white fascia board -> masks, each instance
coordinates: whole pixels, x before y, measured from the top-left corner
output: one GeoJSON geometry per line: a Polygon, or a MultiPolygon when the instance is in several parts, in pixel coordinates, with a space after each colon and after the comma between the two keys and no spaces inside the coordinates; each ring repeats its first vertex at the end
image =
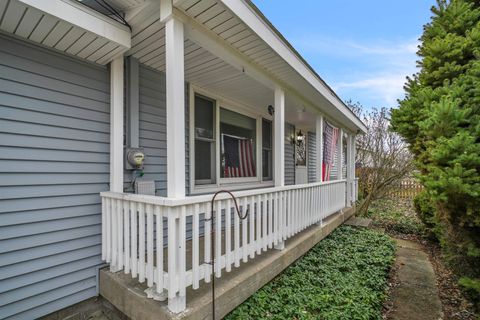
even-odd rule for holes
{"type": "Polygon", "coordinates": [[[131,33],[129,29],[121,24],[75,1],[71,0],[19,0],[22,2],[41,11],[51,15],[94,34],[104,38],[128,49],[131,47],[131,33]]]}
{"type": "Polygon", "coordinates": [[[252,30],[264,41],[306,80],[333,105],[339,109],[356,127],[362,131],[366,132],[367,128],[344,104],[318,77],[297,55],[272,29],[264,19],[258,16],[257,12],[244,0],[219,0],[228,8],[252,30]]]}

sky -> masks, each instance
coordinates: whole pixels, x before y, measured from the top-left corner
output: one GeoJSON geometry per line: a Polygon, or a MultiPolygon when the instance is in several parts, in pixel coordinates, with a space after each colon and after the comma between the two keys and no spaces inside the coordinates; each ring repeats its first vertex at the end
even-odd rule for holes
{"type": "Polygon", "coordinates": [[[416,72],[417,48],[424,24],[429,22],[431,14],[430,8],[435,4],[435,0],[295,0],[254,0],[254,2],[264,14],[316,71],[335,91],[342,99],[361,103],[367,109],[375,107],[397,107],[397,99],[404,97],[403,87],[406,77],[416,72]]]}

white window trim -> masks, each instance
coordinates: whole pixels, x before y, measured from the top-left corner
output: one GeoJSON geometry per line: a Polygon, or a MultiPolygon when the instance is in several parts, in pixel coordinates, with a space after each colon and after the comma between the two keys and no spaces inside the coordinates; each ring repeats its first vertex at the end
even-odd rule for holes
{"type": "MultiPolygon", "coordinates": [[[[260,112],[252,106],[247,105],[218,95],[203,88],[190,83],[189,88],[189,152],[190,186],[190,194],[209,193],[217,191],[223,187],[228,186],[228,190],[239,190],[249,188],[273,186],[273,180],[263,181],[262,162],[262,118],[267,119],[273,122],[273,117],[266,113],[260,112]],[[256,123],[256,177],[234,178],[221,178],[220,147],[220,108],[230,110],[255,119],[256,123]],[[216,183],[210,184],[195,185],[195,130],[194,126],[195,114],[195,95],[197,94],[216,101],[215,106],[216,110],[215,131],[215,137],[216,153],[215,157],[216,165],[216,183]]],[[[274,159],[272,158],[273,166],[274,166],[274,159]]],[[[275,134],[272,129],[272,136],[275,134]]]]}

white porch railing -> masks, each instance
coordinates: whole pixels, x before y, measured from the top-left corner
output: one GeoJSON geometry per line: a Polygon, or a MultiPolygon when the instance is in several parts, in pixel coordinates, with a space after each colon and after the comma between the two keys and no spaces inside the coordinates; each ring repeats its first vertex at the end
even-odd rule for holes
{"type": "Polygon", "coordinates": [[[358,178],[355,178],[353,181],[353,193],[352,191],[353,196],[353,200],[354,202],[358,201],[358,189],[359,187],[358,182],[358,178]]]}
{"type": "Polygon", "coordinates": [[[142,283],[146,281],[149,288],[149,295],[161,300],[168,296],[169,309],[174,312],[182,311],[185,307],[185,296],[187,287],[199,288],[200,281],[211,282],[211,256],[215,257],[215,277],[221,277],[223,271],[229,272],[235,267],[274,247],[295,234],[316,223],[320,223],[327,217],[345,207],[346,199],[346,180],[243,191],[234,193],[242,212],[249,208],[249,217],[242,222],[235,212],[233,202],[227,194],[220,194],[214,203],[215,239],[215,252],[210,252],[211,230],[210,224],[211,210],[210,201],[213,195],[195,196],[177,199],[122,193],[102,192],[102,258],[110,263],[111,271],[123,270],[142,283]]]}

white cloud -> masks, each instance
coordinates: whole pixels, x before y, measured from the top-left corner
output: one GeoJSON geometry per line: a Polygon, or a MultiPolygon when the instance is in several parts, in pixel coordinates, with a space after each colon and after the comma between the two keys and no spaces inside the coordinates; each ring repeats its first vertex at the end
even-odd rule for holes
{"type": "Polygon", "coordinates": [[[384,75],[375,75],[371,77],[366,77],[362,79],[349,82],[342,82],[334,84],[334,90],[341,92],[348,91],[351,89],[361,89],[366,90],[365,94],[376,95],[377,99],[385,102],[387,106],[394,106],[397,100],[403,96],[404,92],[403,88],[405,81],[405,75],[399,74],[386,74],[384,75]]]}
{"type": "Polygon", "coordinates": [[[416,64],[417,57],[416,53],[419,41],[415,39],[403,40],[370,40],[361,42],[348,39],[338,39],[326,38],[313,35],[305,35],[293,42],[303,53],[316,58],[321,58],[319,73],[327,78],[330,84],[343,98],[348,99],[358,100],[362,103],[361,98],[368,97],[383,106],[394,107],[398,98],[403,98],[404,92],[403,88],[407,76],[411,75],[417,71],[416,64]],[[326,73],[321,70],[323,63],[326,73]],[[327,61],[332,62],[328,66],[327,61]]]}

